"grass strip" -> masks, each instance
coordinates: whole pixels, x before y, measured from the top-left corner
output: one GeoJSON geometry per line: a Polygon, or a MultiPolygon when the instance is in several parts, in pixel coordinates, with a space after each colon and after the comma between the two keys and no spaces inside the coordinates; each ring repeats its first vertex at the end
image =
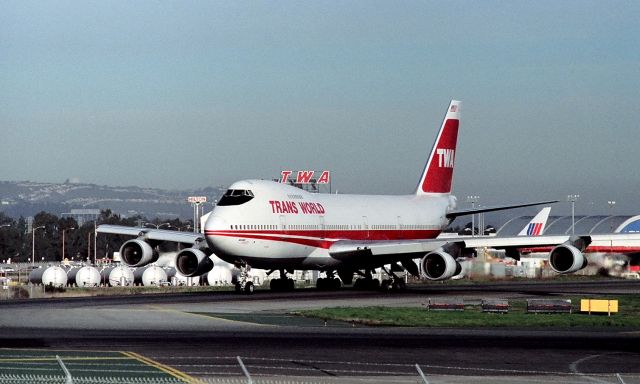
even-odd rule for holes
{"type": "Polygon", "coordinates": [[[424,307],[384,307],[380,306],[364,307],[337,307],[314,310],[305,310],[294,313],[303,316],[324,319],[358,323],[368,325],[412,327],[560,327],[605,327],[640,328],[640,298],[632,296],[608,297],[561,297],[572,300],[573,314],[532,314],[526,312],[526,299],[514,299],[509,301],[510,306],[509,313],[504,314],[488,313],[483,313],[479,305],[465,305],[465,311],[429,311],[424,307]],[[595,314],[589,315],[580,312],[580,298],[619,299],[619,312],[610,316],[606,314],[595,314]]]}

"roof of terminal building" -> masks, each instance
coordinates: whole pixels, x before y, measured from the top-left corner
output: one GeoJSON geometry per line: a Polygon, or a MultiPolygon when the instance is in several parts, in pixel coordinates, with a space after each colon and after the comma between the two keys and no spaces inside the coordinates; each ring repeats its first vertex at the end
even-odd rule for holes
{"type": "MultiPolygon", "coordinates": [[[[581,234],[624,233],[629,233],[640,232],[640,215],[632,216],[628,215],[608,216],[604,215],[584,216],[575,215],[574,219],[575,233],[581,234]]],[[[553,235],[571,234],[572,216],[549,216],[544,234],[553,235]]],[[[534,216],[520,216],[510,220],[497,229],[498,236],[516,236],[531,220],[534,216]]]]}

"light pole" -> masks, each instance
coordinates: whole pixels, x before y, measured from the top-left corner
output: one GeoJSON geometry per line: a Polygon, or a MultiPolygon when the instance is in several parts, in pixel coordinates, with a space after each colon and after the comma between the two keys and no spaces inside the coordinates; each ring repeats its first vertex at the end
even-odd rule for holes
{"type": "Polygon", "coordinates": [[[615,201],[611,200],[607,202],[610,208],[610,216],[611,228],[610,232],[613,232],[613,217],[612,219],[613,213],[613,209],[616,203],[615,201]]]}
{"type": "Polygon", "coordinates": [[[36,230],[45,228],[45,226],[41,226],[33,228],[32,229],[32,257],[31,255],[32,263],[32,267],[36,266],[35,265],[35,234],[36,230]]]}
{"type": "MultiPolygon", "coordinates": [[[[472,205],[472,209],[476,208],[475,207],[475,203],[477,203],[478,202],[480,197],[475,195],[471,196],[467,196],[467,202],[470,202],[472,205]]],[[[472,237],[475,236],[475,215],[473,214],[471,215],[472,219],[472,226],[471,230],[472,234],[472,237]]]]}
{"type": "Polygon", "coordinates": [[[71,227],[62,230],[62,254],[61,258],[64,263],[65,257],[65,232],[68,230],[72,230],[76,229],[75,227],[71,227]]]}
{"type": "Polygon", "coordinates": [[[97,217],[95,221],[94,219],[94,230],[93,234],[94,242],[94,266],[97,266],[97,217]]]}
{"type": "Polygon", "coordinates": [[[572,206],[572,222],[571,229],[572,235],[575,234],[575,229],[574,225],[575,221],[575,202],[581,197],[577,194],[571,194],[567,196],[567,201],[571,202],[572,206]]]}

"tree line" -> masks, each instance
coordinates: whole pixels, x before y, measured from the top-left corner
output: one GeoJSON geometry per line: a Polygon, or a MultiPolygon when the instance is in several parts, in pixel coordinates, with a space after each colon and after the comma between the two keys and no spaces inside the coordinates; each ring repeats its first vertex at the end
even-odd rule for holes
{"type": "Polygon", "coordinates": [[[59,218],[55,215],[42,211],[33,217],[32,228],[37,228],[34,232],[29,230],[28,222],[23,216],[16,220],[0,212],[0,262],[5,263],[31,262],[32,253],[35,253],[35,262],[59,262],[65,259],[80,261],[89,259],[93,262],[94,254],[97,259],[112,258],[113,252],[117,252],[124,241],[131,237],[116,235],[100,235],[94,237],[95,225],[108,224],[116,225],[158,227],[165,229],[189,231],[193,230],[192,220],[182,221],[180,219],[166,220],[155,219],[150,221],[141,216],[136,216],[124,218],[107,209],[101,211],[96,221],[85,222],[80,226],[75,219],[68,217],[59,218]],[[63,240],[64,242],[64,256],[63,253],[63,240]]]}

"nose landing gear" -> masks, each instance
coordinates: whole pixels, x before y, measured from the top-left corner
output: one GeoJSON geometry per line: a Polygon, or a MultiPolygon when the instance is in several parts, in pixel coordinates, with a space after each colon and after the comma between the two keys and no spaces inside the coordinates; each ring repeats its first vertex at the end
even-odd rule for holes
{"type": "Polygon", "coordinates": [[[241,263],[239,266],[240,271],[237,282],[235,284],[235,291],[238,293],[252,294],[255,288],[253,282],[249,280],[248,267],[246,263],[241,263]]]}

